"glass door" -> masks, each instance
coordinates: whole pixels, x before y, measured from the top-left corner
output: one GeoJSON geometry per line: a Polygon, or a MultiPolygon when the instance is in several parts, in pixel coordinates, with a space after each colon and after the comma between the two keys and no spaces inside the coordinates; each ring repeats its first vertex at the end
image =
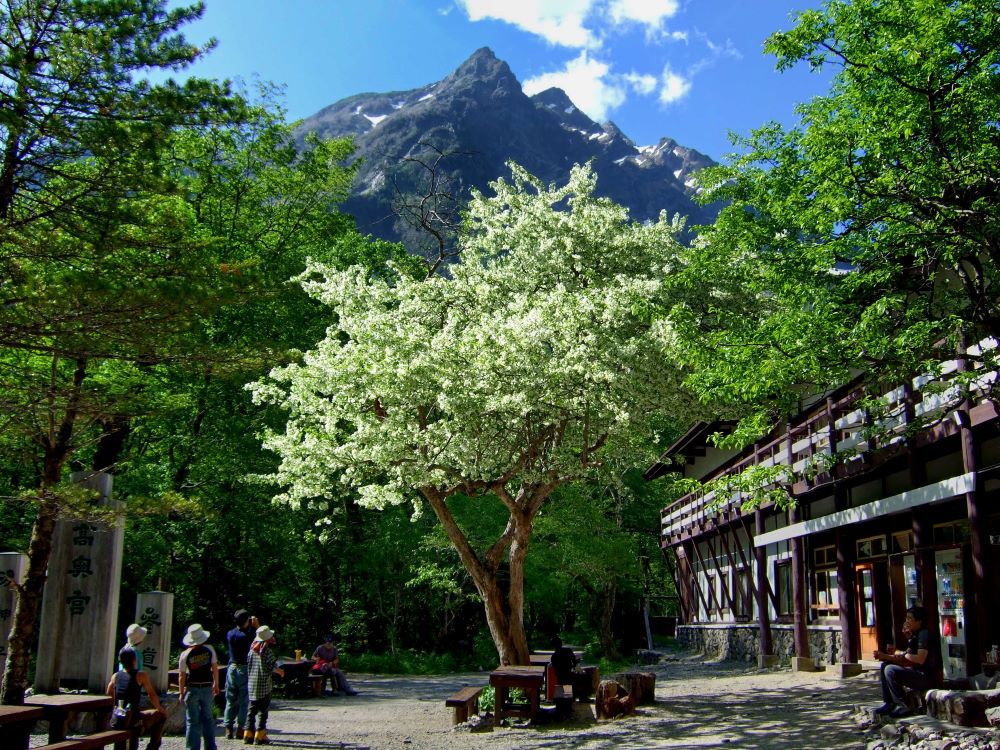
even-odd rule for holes
{"type": "Polygon", "coordinates": [[[873,563],[864,563],[856,565],[855,569],[857,585],[857,594],[860,642],[860,654],[862,659],[872,659],[874,651],[879,650],[877,613],[873,563]]]}

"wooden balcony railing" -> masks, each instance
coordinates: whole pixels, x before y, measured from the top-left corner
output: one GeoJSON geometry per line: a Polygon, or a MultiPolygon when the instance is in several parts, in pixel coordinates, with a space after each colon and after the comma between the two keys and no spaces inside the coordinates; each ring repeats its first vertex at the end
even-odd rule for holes
{"type": "MultiPolygon", "coordinates": [[[[766,477],[754,488],[761,493],[780,484],[790,485],[809,477],[828,475],[834,464],[846,465],[863,460],[866,454],[904,440],[912,427],[929,427],[958,405],[963,396],[963,388],[952,382],[961,368],[959,359],[943,362],[938,373],[924,373],[882,395],[868,408],[861,404],[866,395],[864,383],[859,383],[845,394],[818,404],[772,439],[756,444],[722,465],[703,479],[701,488],[682,497],[661,511],[661,540],[666,540],[741,506],[746,498],[740,491],[727,491],[722,498],[711,487],[728,477],[734,479],[754,468],[787,467],[785,472],[751,472],[766,477]]],[[[990,370],[973,379],[968,387],[972,398],[982,400],[991,390],[997,378],[997,370],[990,370]]],[[[985,350],[996,349],[997,343],[992,337],[969,349],[969,354],[978,357],[985,350]]]]}

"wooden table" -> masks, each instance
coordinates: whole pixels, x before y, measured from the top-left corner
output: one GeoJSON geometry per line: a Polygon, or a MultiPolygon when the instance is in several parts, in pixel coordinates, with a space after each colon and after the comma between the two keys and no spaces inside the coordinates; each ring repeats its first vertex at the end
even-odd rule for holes
{"type": "Polygon", "coordinates": [[[24,750],[28,749],[31,730],[35,722],[43,717],[43,709],[36,706],[16,706],[0,705],[0,746],[5,750],[24,750]]]}
{"type": "Polygon", "coordinates": [[[67,724],[71,714],[83,712],[96,714],[96,730],[101,731],[107,729],[111,711],[114,704],[113,698],[107,695],[69,694],[48,695],[44,694],[36,694],[25,699],[25,705],[38,707],[42,709],[44,719],[49,722],[49,732],[48,743],[53,744],[65,740],[67,732],[67,724]]]}
{"type": "Polygon", "coordinates": [[[309,679],[310,672],[315,663],[313,659],[302,659],[298,660],[286,658],[280,658],[277,663],[276,667],[283,670],[285,676],[280,680],[286,695],[309,696],[314,695],[309,679]]]}
{"type": "Polygon", "coordinates": [[[509,716],[526,717],[533,723],[537,717],[540,699],[540,692],[544,682],[545,666],[503,666],[490,673],[490,683],[495,689],[494,725],[499,726],[504,718],[509,716]],[[509,688],[522,688],[528,697],[528,704],[514,704],[509,701],[509,688]]]}

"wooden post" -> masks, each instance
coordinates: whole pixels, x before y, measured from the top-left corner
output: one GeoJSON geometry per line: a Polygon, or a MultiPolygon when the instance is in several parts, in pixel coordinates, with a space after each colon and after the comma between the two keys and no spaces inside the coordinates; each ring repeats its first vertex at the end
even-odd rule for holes
{"type": "MultiPolygon", "coordinates": [[[[706,573],[706,578],[709,574],[707,568],[700,552],[697,540],[695,540],[692,546],[702,570],[706,573]]],[[[714,587],[710,587],[708,592],[709,596],[709,601],[717,604],[719,612],[721,610],[721,602],[719,602],[715,594],[714,587]]],[[[711,615],[711,609],[707,610],[709,618],[711,615]]],[[[692,576],[693,580],[697,581],[697,576],[692,576]]],[[[715,574],[718,574],[717,569],[715,574]]]]}
{"type": "MultiPolygon", "coordinates": [[[[684,542],[685,555],[690,573],[689,580],[698,595],[698,600],[705,606],[706,618],[710,617],[711,612],[711,608],[705,598],[698,581],[697,573],[693,568],[691,550],[697,551],[697,543],[693,540],[688,540],[684,542]]],[[[698,617],[692,618],[695,622],[698,617]]],[[[694,607],[697,609],[697,602],[694,607]]]]}
{"type": "Polygon", "coordinates": [[[670,560],[669,556],[666,555],[666,550],[662,548],[665,566],[673,584],[675,593],[677,597],[680,618],[683,623],[689,623],[690,593],[686,587],[687,582],[683,577],[680,568],[683,555],[683,547],[679,546],[675,548],[670,548],[674,553],[674,560],[670,560]],[[682,588],[681,582],[685,583],[685,588],[682,588]]]}
{"type": "MultiPolygon", "coordinates": [[[[722,593],[729,605],[731,613],[735,613],[735,602],[729,587],[726,583],[726,579],[719,568],[718,561],[718,555],[713,541],[710,536],[706,536],[706,543],[712,556],[713,563],[720,579],[722,593]]],[[[721,539],[722,534],[715,523],[713,521],[713,529],[721,539]]],[[[736,569],[730,556],[729,560],[732,571],[736,569]]]]}
{"type": "MultiPolygon", "coordinates": [[[[806,602],[807,592],[806,570],[804,556],[804,539],[800,536],[796,536],[791,539],[792,565],[793,629],[794,648],[797,657],[804,659],[810,659],[810,652],[808,628],[808,614],[806,602]]],[[[790,523],[798,523],[801,519],[801,510],[797,504],[792,507],[790,514],[790,523]]]]}
{"type": "MultiPolygon", "coordinates": [[[[986,509],[980,507],[980,494],[977,490],[978,482],[965,495],[967,517],[969,522],[972,566],[972,586],[966,585],[966,613],[973,612],[973,632],[966,634],[967,662],[968,674],[977,674],[980,670],[982,657],[988,647],[989,615],[996,603],[990,584],[986,520],[986,509]],[[972,599],[970,608],[969,603],[970,594],[972,599]]],[[[972,404],[968,392],[955,413],[959,426],[959,433],[964,473],[976,473],[978,466],[978,460],[970,414],[972,404]]],[[[969,368],[964,342],[960,349],[957,370],[965,373],[969,368]]]]}
{"type": "MultiPolygon", "coordinates": [[[[835,529],[835,542],[837,554],[837,567],[839,614],[844,662],[855,663],[861,660],[859,623],[855,595],[855,573],[854,569],[856,536],[851,526],[845,526],[835,529]]],[[[838,483],[834,487],[835,511],[841,511],[847,508],[846,490],[838,483]]]]}
{"type": "MultiPolygon", "coordinates": [[[[757,592],[757,604],[759,621],[761,661],[773,656],[773,647],[767,596],[765,592],[769,591],[769,582],[767,574],[767,565],[766,548],[762,546],[755,546],[754,550],[756,566],[757,592]]],[[[764,533],[764,526],[763,513],[759,508],[755,513],[755,529],[757,536],[764,533]]]]}

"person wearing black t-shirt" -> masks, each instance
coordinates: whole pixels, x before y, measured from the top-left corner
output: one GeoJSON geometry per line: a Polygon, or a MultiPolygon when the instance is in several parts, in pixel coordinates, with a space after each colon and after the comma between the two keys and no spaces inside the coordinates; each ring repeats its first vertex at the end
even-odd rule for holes
{"type": "Polygon", "coordinates": [[[199,624],[192,624],[181,642],[188,647],[181,654],[178,661],[180,702],[185,706],[185,750],[208,750],[216,750],[215,725],[212,709],[215,696],[219,694],[218,671],[218,660],[214,649],[206,643],[210,633],[199,624]]]}
{"type": "Polygon", "coordinates": [[[874,714],[886,715],[895,718],[907,715],[911,712],[905,702],[904,689],[925,690],[933,686],[933,669],[929,659],[930,634],[926,627],[926,610],[920,606],[914,606],[907,610],[903,631],[909,638],[906,649],[889,652],[875,651],[874,658],[882,662],[880,680],[882,689],[883,705],[874,710],[874,714]]]}

